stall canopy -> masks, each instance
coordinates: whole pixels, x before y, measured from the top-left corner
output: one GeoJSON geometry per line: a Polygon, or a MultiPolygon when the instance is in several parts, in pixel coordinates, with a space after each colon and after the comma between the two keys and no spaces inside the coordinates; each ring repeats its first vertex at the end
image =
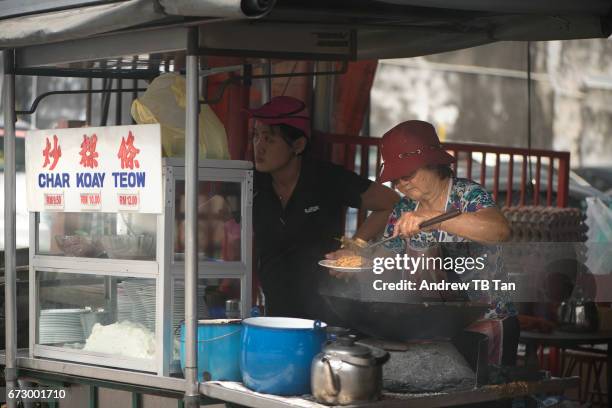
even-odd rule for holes
{"type": "Polygon", "coordinates": [[[356,45],[355,50],[357,59],[375,59],[411,57],[471,47],[497,41],[538,41],[589,38],[607,38],[611,33],[612,2],[605,0],[563,0],[552,2],[548,0],[365,0],[343,1],[339,0],[280,0],[268,16],[256,25],[263,25],[275,21],[279,23],[294,21],[350,27],[356,29],[356,45]]]}
{"type": "MultiPolygon", "coordinates": [[[[342,43],[342,30],[351,36],[350,59],[373,59],[409,57],[475,46],[498,41],[534,41],[608,37],[611,32],[611,3],[607,0],[560,0],[552,3],[548,0],[268,0],[138,0],[116,1],[68,0],[39,2],[11,0],[0,0],[0,48],[13,48],[89,37],[129,29],[176,23],[216,21],[205,30],[203,48],[243,56],[249,51],[256,56],[276,55],[275,50],[294,50],[297,57],[309,38],[316,38],[317,52],[342,43]],[[316,29],[331,29],[337,32],[320,34],[316,29]]],[[[329,57],[336,57],[343,53],[331,52],[329,57]]]]}
{"type": "Polygon", "coordinates": [[[610,11],[610,2],[607,0],[589,0],[585,1],[567,0],[557,0],[553,3],[549,0],[518,0],[513,1],[503,0],[464,0],[460,1],[450,0],[381,0],[381,2],[391,4],[411,6],[419,6],[435,8],[466,10],[509,13],[532,13],[549,14],[558,13],[562,14],[577,13],[583,13],[604,14],[610,11]]]}
{"type": "Polygon", "coordinates": [[[240,0],[132,0],[85,6],[85,1],[47,1],[37,7],[29,2],[18,3],[11,0],[0,0],[0,18],[0,47],[17,47],[76,39],[129,28],[153,24],[168,23],[179,20],[183,17],[197,17],[235,19],[257,18],[262,16],[271,9],[274,1],[240,0]],[[51,11],[60,7],[61,10],[51,11]]]}

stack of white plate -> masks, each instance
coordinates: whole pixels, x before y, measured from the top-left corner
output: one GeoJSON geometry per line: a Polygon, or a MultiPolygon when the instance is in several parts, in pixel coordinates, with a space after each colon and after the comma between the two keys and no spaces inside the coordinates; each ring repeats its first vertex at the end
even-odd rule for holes
{"type": "Polygon", "coordinates": [[[155,332],[156,304],[156,288],[154,280],[152,283],[143,285],[139,290],[141,292],[139,293],[142,307],[146,312],[143,324],[152,331],[155,332]]]}
{"type": "Polygon", "coordinates": [[[124,286],[124,282],[120,282],[117,286],[117,322],[126,321],[134,321],[132,314],[134,308],[134,304],[127,291],[124,286]]]}
{"type": "MultiPolygon", "coordinates": [[[[178,329],[185,316],[185,294],[184,281],[175,279],[174,284],[173,327],[175,331],[178,334],[178,329]]],[[[205,290],[206,286],[200,283],[197,290],[198,304],[198,310],[197,315],[198,319],[204,319],[208,317],[208,310],[205,301],[205,290]]]]}
{"type": "MultiPolygon", "coordinates": [[[[154,280],[145,280],[137,278],[135,279],[126,279],[118,284],[117,303],[118,301],[118,321],[122,321],[126,320],[143,324],[153,332],[155,328],[156,289],[154,280]]],[[[185,298],[184,281],[180,280],[174,280],[173,307],[173,327],[177,332],[181,322],[184,320],[185,310],[185,298]]],[[[198,319],[204,319],[209,317],[207,306],[205,302],[205,285],[201,284],[197,288],[198,304],[198,319]]]]}
{"type": "Polygon", "coordinates": [[[156,292],[155,281],[147,279],[148,280],[138,279],[127,279],[123,281],[123,285],[133,305],[132,314],[132,321],[138,323],[142,324],[152,331],[155,331],[155,319],[156,297],[156,292]]]}
{"type": "Polygon", "coordinates": [[[46,309],[40,311],[39,330],[39,344],[76,343],[84,342],[84,334],[81,319],[81,314],[91,312],[86,309],[46,309]]]}

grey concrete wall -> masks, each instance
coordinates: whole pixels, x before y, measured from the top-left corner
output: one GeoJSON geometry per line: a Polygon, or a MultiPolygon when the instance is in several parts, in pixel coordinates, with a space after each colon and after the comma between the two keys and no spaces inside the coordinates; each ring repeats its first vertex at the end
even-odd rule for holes
{"type": "MultiPolygon", "coordinates": [[[[380,61],[372,92],[371,129],[372,135],[381,135],[394,125],[404,120],[415,119],[427,120],[435,124],[441,136],[449,141],[480,142],[520,147],[527,147],[527,43],[504,42],[458,51],[411,59],[380,61]]],[[[612,165],[612,69],[612,40],[579,40],[559,42],[531,43],[532,67],[532,148],[568,150],[572,153],[572,166],[599,165],[612,165]]]]}

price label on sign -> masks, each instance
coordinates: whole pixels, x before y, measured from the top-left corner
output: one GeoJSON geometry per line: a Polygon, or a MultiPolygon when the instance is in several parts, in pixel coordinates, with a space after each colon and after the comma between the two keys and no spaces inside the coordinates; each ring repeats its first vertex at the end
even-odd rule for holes
{"type": "Polygon", "coordinates": [[[117,198],[120,209],[125,210],[129,210],[134,211],[138,210],[140,202],[138,193],[119,193],[117,198]]]}
{"type": "Polygon", "coordinates": [[[64,197],[63,193],[50,193],[44,195],[44,204],[45,208],[53,210],[64,210],[64,197]]]}
{"type": "Polygon", "coordinates": [[[81,208],[88,209],[94,211],[101,209],[102,198],[101,193],[98,189],[98,191],[86,192],[80,194],[81,202],[81,208]]]}
{"type": "Polygon", "coordinates": [[[29,131],[26,137],[26,175],[28,206],[28,211],[63,211],[68,212],[91,211],[111,212],[124,211],[147,213],[161,213],[163,203],[161,169],[161,134],[159,125],[124,126],[41,130],[29,131]]]}

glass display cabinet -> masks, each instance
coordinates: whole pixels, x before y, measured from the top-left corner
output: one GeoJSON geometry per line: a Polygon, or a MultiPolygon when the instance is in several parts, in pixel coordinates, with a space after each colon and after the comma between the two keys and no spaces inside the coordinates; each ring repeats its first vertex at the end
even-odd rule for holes
{"type": "MultiPolygon", "coordinates": [[[[165,159],[163,163],[164,205],[163,214],[113,213],[82,212],[78,213],[44,212],[30,214],[30,284],[30,352],[32,357],[48,358],[169,375],[178,371],[179,330],[184,317],[185,286],[184,281],[184,207],[185,173],[182,159],[165,159]]],[[[225,301],[239,298],[242,317],[250,312],[251,303],[253,171],[251,163],[242,161],[204,160],[199,163],[198,212],[198,318],[225,318],[225,301]]]]}

